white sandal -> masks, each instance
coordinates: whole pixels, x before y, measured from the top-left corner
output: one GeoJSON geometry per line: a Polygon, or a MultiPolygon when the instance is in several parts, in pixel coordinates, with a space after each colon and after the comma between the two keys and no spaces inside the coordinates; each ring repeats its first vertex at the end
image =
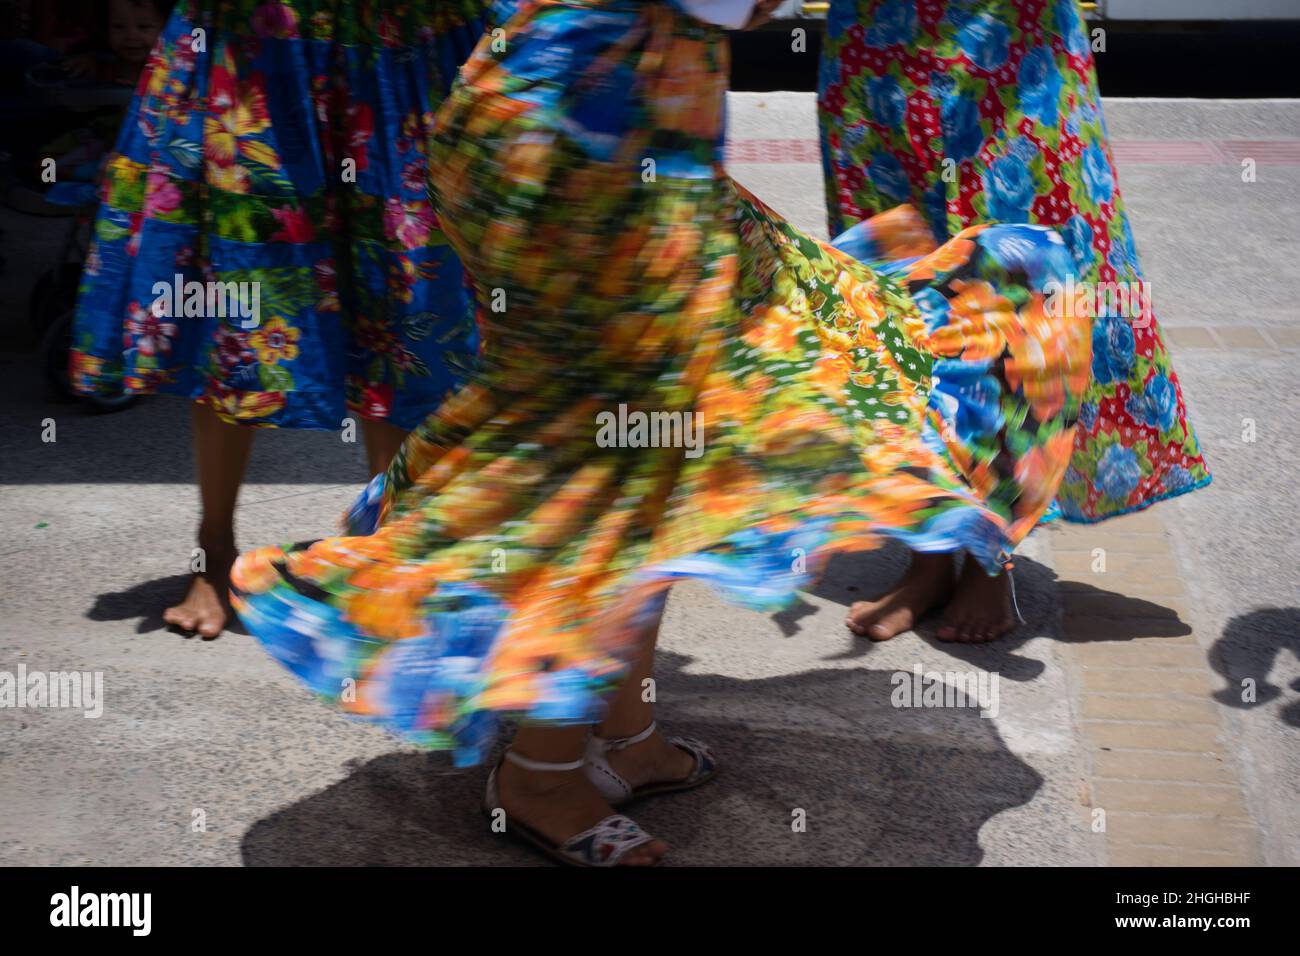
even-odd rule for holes
{"type": "Polygon", "coordinates": [[[611,806],[618,806],[643,797],[691,789],[711,780],[717,774],[717,762],[708,746],[694,738],[672,737],[667,741],[692,756],[695,761],[693,769],[686,777],[673,781],[656,782],[634,787],[612,768],[607,758],[608,752],[620,750],[649,738],[657,728],[653,720],[647,728],[632,737],[617,739],[603,739],[593,734],[588,740],[585,767],[588,778],[611,806]]]}
{"type": "MultiPolygon", "coordinates": [[[[560,843],[556,843],[539,832],[516,820],[508,819],[506,831],[529,843],[558,862],[581,867],[616,867],[629,851],[655,839],[632,820],[621,814],[611,814],[592,827],[560,843]]],[[[508,749],[502,758],[526,770],[559,772],[575,770],[584,766],[583,760],[566,763],[553,763],[530,760],[508,749]]],[[[491,819],[500,807],[496,779],[501,766],[499,761],[489,775],[483,806],[483,813],[491,819]]]]}

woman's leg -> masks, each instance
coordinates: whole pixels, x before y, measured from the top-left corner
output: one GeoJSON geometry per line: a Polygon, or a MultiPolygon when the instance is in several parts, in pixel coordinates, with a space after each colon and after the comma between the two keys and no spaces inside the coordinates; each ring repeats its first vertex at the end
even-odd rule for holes
{"type": "MultiPolygon", "coordinates": [[[[508,818],[512,815],[558,844],[589,828],[614,812],[588,779],[584,768],[567,771],[532,771],[503,760],[498,775],[498,795],[508,818]]],[[[631,736],[643,730],[653,718],[654,703],[644,700],[643,683],[652,673],[660,619],[658,615],[643,635],[642,650],[595,733],[608,738],[631,736]]],[[[633,784],[686,777],[693,767],[693,758],[655,734],[645,741],[609,755],[611,765],[633,784]]],[[[521,756],[537,761],[567,763],[584,758],[589,726],[559,728],[521,725],[512,743],[512,749],[521,756]]],[[[627,865],[649,865],[658,861],[669,849],[666,843],[656,839],[629,852],[627,865]]]]}
{"type": "MultiPolygon", "coordinates": [[[[530,770],[508,761],[503,761],[497,776],[498,798],[506,815],[506,827],[512,816],[558,845],[592,827],[615,812],[588,779],[584,768],[562,771],[530,770]]],[[[511,746],[516,753],[531,760],[558,763],[569,763],[583,759],[589,729],[586,725],[559,727],[520,726],[511,746]]],[[[667,844],[656,839],[630,850],[621,865],[653,865],[669,850],[667,844]]]]}
{"type": "Polygon", "coordinates": [[[368,464],[371,477],[386,471],[390,463],[408,435],[407,431],[387,422],[362,418],[362,430],[367,452],[368,464]]]}
{"type": "Polygon", "coordinates": [[[195,573],[188,592],[182,602],[164,610],[163,618],[168,623],[207,638],[217,637],[229,619],[228,591],[230,569],[237,555],[234,531],[234,511],[253,440],[253,429],[224,422],[206,403],[194,403],[191,412],[194,449],[202,512],[197,544],[203,550],[204,570],[195,573]]]}
{"type": "MultiPolygon", "coordinates": [[[[606,740],[632,737],[644,730],[655,718],[655,691],[653,681],[654,661],[663,608],[646,633],[644,651],[632,668],[595,733],[606,740]]],[[[607,756],[610,766],[634,787],[652,783],[682,780],[694,770],[695,760],[693,756],[668,742],[661,731],[657,730],[649,738],[621,749],[610,751],[607,756]]]]}

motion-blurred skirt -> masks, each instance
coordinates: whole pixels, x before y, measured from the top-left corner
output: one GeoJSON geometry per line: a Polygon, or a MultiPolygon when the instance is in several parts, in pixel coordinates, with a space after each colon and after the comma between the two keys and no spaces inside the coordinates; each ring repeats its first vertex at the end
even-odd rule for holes
{"type": "Polygon", "coordinates": [[[786,605],[833,552],[872,548],[891,536],[921,551],[965,550],[992,572],[1047,508],[1067,465],[1090,357],[1087,321],[1046,316],[1041,285],[1072,276],[1072,258],[1055,231],[1028,225],[974,227],[937,250],[920,217],[904,208],[877,219],[864,239],[890,267],[876,270],[801,233],[730,180],[721,168],[722,107],[728,72],[725,35],[661,3],[629,0],[528,0],[505,28],[504,45],[482,41],[440,115],[430,164],[446,231],[475,283],[487,342],[472,382],[419,427],[350,513],[352,535],[246,554],[235,566],[232,593],[239,616],[274,656],[318,693],[419,743],[454,748],[458,764],[479,762],[492,744],[502,712],[560,724],[597,721],[670,585],[683,577],[704,580],[741,605],[766,611],[786,605]]]}
{"type": "Polygon", "coordinates": [[[79,297],[72,368],[74,386],[85,392],[175,393],[207,403],[228,421],[265,426],[337,429],[348,412],[410,428],[419,422],[457,386],[478,348],[472,301],[456,256],[443,239],[427,187],[428,143],[435,111],[481,32],[479,0],[182,0],[147,65],[101,190],[102,203],[79,297]],[[255,322],[219,295],[197,315],[181,316],[170,306],[185,299],[161,289],[194,283],[221,283],[203,288],[257,290],[255,322]]]}
{"type": "Polygon", "coordinates": [[[832,0],[822,54],[819,88],[822,151],[832,236],[862,219],[906,201],[922,211],[940,243],[976,222],[1038,223],[1059,228],[1073,252],[1081,284],[1059,298],[1094,317],[1092,377],[1083,405],[1074,455],[1060,491],[1059,504],[1067,519],[1092,521],[1134,510],[1208,484],[1210,475],[1186,415],[1181,388],[1153,316],[1107,142],[1090,45],[1074,0],[832,0]]]}

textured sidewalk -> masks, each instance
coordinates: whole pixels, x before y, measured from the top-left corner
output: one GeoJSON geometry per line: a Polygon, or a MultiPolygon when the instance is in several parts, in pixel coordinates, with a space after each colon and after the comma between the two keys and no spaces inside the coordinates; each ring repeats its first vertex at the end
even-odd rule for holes
{"type": "Polygon", "coordinates": [[[1196,631],[1202,619],[1193,606],[1173,548],[1158,508],[1091,526],[1056,527],[1050,534],[1062,612],[1066,668],[1079,704],[1082,737],[1090,762],[1090,800],[1100,832],[1105,834],[1106,862],[1113,865],[1238,865],[1263,863],[1259,831],[1248,810],[1237,757],[1230,748],[1211,694],[1216,683],[1196,631]]]}
{"type": "MultiPolygon", "coordinates": [[[[1300,470],[1295,424],[1300,342],[1300,167],[1300,103],[1107,102],[1107,115],[1144,270],[1215,479],[1211,487],[1115,522],[1037,530],[1017,557],[1016,586],[1026,624],[1007,639],[979,648],[938,643],[930,626],[880,645],[853,638],[841,625],[847,605],[880,589],[902,569],[901,548],[838,560],[799,606],[773,618],[739,611],[694,585],[673,592],[661,645],[658,694],[666,727],[713,743],[724,771],[708,788],[638,807],[637,820],[672,844],[674,864],[905,865],[1300,864],[1300,621],[1294,477],[1300,470]],[[895,691],[917,669],[944,682],[997,676],[996,714],[968,706],[898,708],[895,691]],[[1245,142],[1259,158],[1257,182],[1241,182],[1238,147],[1245,142]]],[[[69,710],[0,710],[0,863],[193,864],[462,864],[539,861],[486,829],[476,809],[486,771],[452,772],[444,760],[397,745],[380,731],[342,719],[309,696],[242,633],[204,643],[165,631],[159,611],[182,590],[197,515],[184,406],[156,399],[109,417],[46,401],[31,355],[0,352],[0,522],[0,669],[103,671],[106,712],[97,720],[69,710]],[[53,417],[59,441],[41,443],[42,420],[53,417]]],[[[326,433],[260,433],[240,507],[240,545],[315,538],[331,531],[365,476],[361,449],[326,433]]],[[[734,94],[730,100],[733,173],[762,199],[820,237],[826,228],[810,94],[734,94]]],[[[13,278],[45,269],[49,248],[6,217],[3,249],[13,278]]],[[[2,302],[19,309],[27,291],[7,278],[2,302]]]]}

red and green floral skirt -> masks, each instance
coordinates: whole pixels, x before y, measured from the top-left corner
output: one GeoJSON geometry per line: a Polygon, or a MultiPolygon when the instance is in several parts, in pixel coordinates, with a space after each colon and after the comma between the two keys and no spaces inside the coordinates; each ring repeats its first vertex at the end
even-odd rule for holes
{"type": "Polygon", "coordinates": [[[1106,135],[1090,45],[1074,0],[832,0],[818,81],[822,150],[832,235],[903,202],[922,210],[939,243],[979,222],[1032,223],[1058,227],[1074,255],[1080,280],[1059,292],[1052,304],[1092,318],[1092,378],[1082,406],[1074,454],[1057,499],[1065,518],[1093,522],[1207,485],[1211,478],[1185,411],[1181,387],[1151,310],[1150,289],[1143,279],[1106,135]]]}

